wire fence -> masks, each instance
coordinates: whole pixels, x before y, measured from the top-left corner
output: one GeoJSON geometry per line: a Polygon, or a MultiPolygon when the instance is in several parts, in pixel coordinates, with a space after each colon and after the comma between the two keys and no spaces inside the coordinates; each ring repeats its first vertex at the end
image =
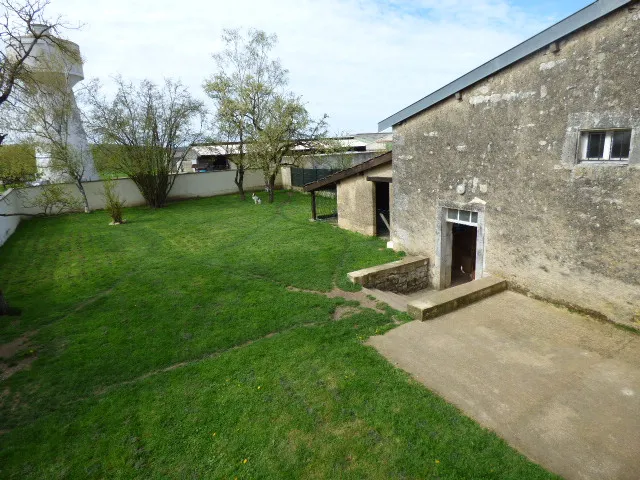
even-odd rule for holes
{"type": "Polygon", "coordinates": [[[335,184],[322,189],[315,191],[316,213],[316,220],[321,221],[337,222],[338,215],[337,204],[337,190],[335,184]]]}
{"type": "Polygon", "coordinates": [[[319,180],[339,171],[339,169],[311,169],[295,168],[291,168],[291,180],[292,186],[297,187],[303,187],[308,184],[319,180]]]}

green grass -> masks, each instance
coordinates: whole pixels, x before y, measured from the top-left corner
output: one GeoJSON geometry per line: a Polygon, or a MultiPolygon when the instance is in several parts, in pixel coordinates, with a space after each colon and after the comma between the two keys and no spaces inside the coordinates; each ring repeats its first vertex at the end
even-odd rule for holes
{"type": "Polygon", "coordinates": [[[354,303],[289,289],[328,291],[335,285],[353,290],[346,280],[346,272],[399,258],[379,240],[343,231],[327,224],[309,222],[309,198],[277,194],[275,205],[243,203],[233,196],[176,203],[161,210],[127,209],[127,225],[112,227],[104,212],[26,221],[0,251],[1,284],[13,306],[24,309],[21,318],[0,319],[0,343],[8,343],[30,331],[29,349],[7,362],[14,365],[26,356],[37,356],[30,368],[15,374],[0,384],[0,474],[1,478],[360,478],[521,479],[553,477],[391,365],[363,342],[370,336],[388,330],[405,317],[389,309],[385,314],[365,309],[335,322],[332,315],[338,306],[354,303]]]}

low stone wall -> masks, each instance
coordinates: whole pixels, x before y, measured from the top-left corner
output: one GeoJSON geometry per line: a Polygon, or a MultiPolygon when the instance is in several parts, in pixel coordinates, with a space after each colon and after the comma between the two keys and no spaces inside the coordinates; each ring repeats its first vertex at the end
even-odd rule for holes
{"type": "Polygon", "coordinates": [[[411,293],[428,288],[429,284],[429,259],[426,257],[407,257],[398,261],[349,273],[348,276],[351,282],[362,285],[364,287],[404,294],[411,293]]]}

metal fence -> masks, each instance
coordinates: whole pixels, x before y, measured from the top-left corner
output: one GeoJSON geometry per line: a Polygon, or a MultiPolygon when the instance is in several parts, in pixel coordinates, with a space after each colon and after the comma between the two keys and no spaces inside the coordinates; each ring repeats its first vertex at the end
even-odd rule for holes
{"type": "Polygon", "coordinates": [[[331,185],[314,192],[312,202],[315,202],[315,219],[333,222],[337,220],[338,215],[337,204],[337,190],[335,185],[331,185]]]}
{"type": "Polygon", "coordinates": [[[317,181],[341,170],[338,169],[311,169],[295,168],[291,168],[291,180],[292,186],[297,187],[302,187],[307,184],[317,181]]]}

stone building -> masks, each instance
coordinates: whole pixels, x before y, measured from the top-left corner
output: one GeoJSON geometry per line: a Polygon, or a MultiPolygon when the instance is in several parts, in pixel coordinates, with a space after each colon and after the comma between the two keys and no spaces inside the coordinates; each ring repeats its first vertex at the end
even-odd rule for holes
{"type": "Polygon", "coordinates": [[[341,171],[315,182],[305,185],[304,190],[312,194],[313,216],[315,220],[315,196],[327,188],[335,189],[335,193],[337,204],[337,215],[339,227],[366,235],[388,237],[391,220],[389,215],[391,208],[393,191],[392,182],[392,152],[387,152],[358,165],[341,171]]]}
{"type": "Polygon", "coordinates": [[[392,223],[391,239],[395,248],[431,258],[431,281],[436,288],[446,288],[465,276],[476,279],[488,273],[507,279],[510,285],[533,295],[617,321],[640,321],[640,5],[638,1],[600,0],[378,124],[380,131],[393,126],[394,140],[392,223]]]}

